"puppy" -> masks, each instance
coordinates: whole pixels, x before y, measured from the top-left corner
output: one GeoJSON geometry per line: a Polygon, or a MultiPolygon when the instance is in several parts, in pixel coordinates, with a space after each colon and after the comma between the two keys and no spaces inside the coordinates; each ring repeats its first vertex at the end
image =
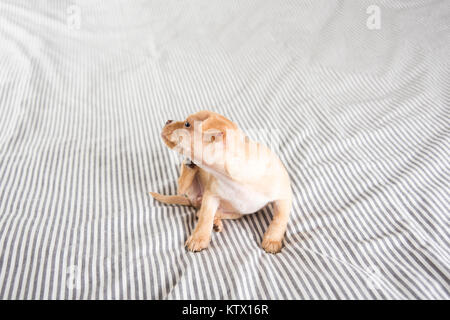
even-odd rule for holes
{"type": "Polygon", "coordinates": [[[177,195],[163,195],[156,193],[150,193],[158,201],[169,204],[187,205],[197,208],[198,222],[193,232],[188,238],[185,245],[189,251],[200,251],[208,247],[212,229],[222,231],[222,219],[237,219],[246,214],[257,212],[269,203],[273,203],[273,219],[263,237],[262,248],[268,253],[278,253],[282,247],[282,242],[286,229],[292,205],[292,192],[288,173],[278,157],[267,147],[249,139],[232,121],[217,113],[204,110],[191,115],[184,121],[175,122],[168,119],[160,135],[167,146],[190,159],[182,163],[178,186],[177,195]]]}

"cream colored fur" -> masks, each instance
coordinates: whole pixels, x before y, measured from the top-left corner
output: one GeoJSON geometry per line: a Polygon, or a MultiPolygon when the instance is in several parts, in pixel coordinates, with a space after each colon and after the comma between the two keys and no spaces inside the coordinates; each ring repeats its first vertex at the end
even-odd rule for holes
{"type": "Polygon", "coordinates": [[[289,177],[285,168],[279,159],[269,148],[249,139],[233,122],[219,114],[209,111],[200,111],[179,122],[168,121],[162,131],[162,138],[168,147],[191,159],[193,163],[184,162],[181,166],[181,172],[178,182],[178,194],[169,196],[156,193],[150,193],[157,200],[168,204],[189,205],[197,208],[198,222],[193,232],[188,238],[185,245],[189,251],[199,251],[207,248],[211,238],[211,230],[219,231],[223,229],[222,219],[236,219],[245,214],[257,212],[268,204],[273,203],[274,212],[272,221],[263,238],[262,247],[266,252],[277,253],[282,249],[282,241],[286,230],[292,203],[292,194],[289,177]]]}

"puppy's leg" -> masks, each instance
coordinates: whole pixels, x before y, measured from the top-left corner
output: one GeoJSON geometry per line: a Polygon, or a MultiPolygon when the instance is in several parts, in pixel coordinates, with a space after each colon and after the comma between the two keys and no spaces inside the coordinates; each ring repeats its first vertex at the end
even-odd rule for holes
{"type": "Polygon", "coordinates": [[[262,247],[266,252],[271,253],[276,253],[281,251],[282,246],[282,242],[286,229],[291,209],[292,203],[291,199],[286,200],[278,200],[274,202],[274,212],[273,219],[268,228],[263,238],[262,247]]]}
{"type": "Polygon", "coordinates": [[[193,182],[198,171],[198,167],[194,165],[195,166],[189,166],[184,162],[181,166],[180,176],[178,179],[178,186],[177,195],[164,195],[153,192],[149,193],[157,200],[163,203],[169,204],[184,205],[188,206],[192,205],[191,201],[183,195],[191,186],[193,182]]]}
{"type": "Polygon", "coordinates": [[[239,213],[233,212],[228,212],[224,213],[220,208],[216,213],[214,217],[213,227],[214,231],[219,232],[221,232],[223,229],[223,224],[222,220],[231,219],[237,219],[242,217],[243,215],[239,213]]]}
{"type": "Polygon", "coordinates": [[[213,227],[214,217],[217,210],[219,206],[219,200],[214,196],[208,192],[203,195],[202,204],[198,214],[199,219],[195,228],[191,236],[189,236],[185,244],[188,250],[193,251],[200,251],[206,248],[209,244],[211,237],[211,232],[213,227]]]}
{"type": "Polygon", "coordinates": [[[197,174],[199,169],[196,165],[190,164],[189,165],[185,162],[182,162],[180,176],[178,180],[178,188],[177,193],[181,195],[187,193],[185,192],[189,189],[193,182],[197,174]]]}
{"type": "Polygon", "coordinates": [[[221,232],[223,229],[223,224],[221,220],[222,219],[215,218],[214,221],[213,226],[213,230],[216,232],[221,232]]]}
{"type": "Polygon", "coordinates": [[[188,198],[181,195],[163,195],[158,193],[150,192],[151,195],[158,201],[168,204],[184,205],[188,206],[192,205],[189,199],[188,198]]]}
{"type": "Polygon", "coordinates": [[[218,210],[215,215],[214,217],[213,226],[213,230],[216,232],[221,232],[223,229],[223,224],[221,220],[220,214],[220,210],[218,210]]]}

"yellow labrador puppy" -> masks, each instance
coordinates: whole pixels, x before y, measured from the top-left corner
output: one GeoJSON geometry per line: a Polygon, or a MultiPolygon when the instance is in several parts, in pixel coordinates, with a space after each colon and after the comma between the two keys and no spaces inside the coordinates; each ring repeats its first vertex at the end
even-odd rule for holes
{"type": "Polygon", "coordinates": [[[158,201],[169,204],[188,205],[198,208],[198,222],[193,232],[188,238],[185,245],[189,251],[200,251],[208,247],[212,229],[222,231],[222,219],[237,219],[243,215],[253,213],[272,203],[274,209],[273,220],[265,233],[261,246],[268,253],[276,253],[281,250],[292,204],[292,194],[289,176],[282,162],[269,148],[249,139],[233,122],[221,115],[210,111],[201,111],[191,115],[184,121],[175,122],[169,119],[162,131],[161,137],[167,146],[188,158],[181,166],[177,195],[163,195],[156,193],[150,193],[158,201]]]}

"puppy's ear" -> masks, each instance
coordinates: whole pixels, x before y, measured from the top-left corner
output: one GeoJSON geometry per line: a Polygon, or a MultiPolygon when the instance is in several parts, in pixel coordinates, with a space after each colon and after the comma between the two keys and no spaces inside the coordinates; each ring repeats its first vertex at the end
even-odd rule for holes
{"type": "Polygon", "coordinates": [[[233,130],[237,128],[237,126],[232,122],[224,117],[213,115],[215,116],[211,116],[204,121],[203,120],[202,127],[202,131],[203,133],[210,132],[214,133],[217,136],[221,136],[225,138],[227,130],[233,130]]]}

